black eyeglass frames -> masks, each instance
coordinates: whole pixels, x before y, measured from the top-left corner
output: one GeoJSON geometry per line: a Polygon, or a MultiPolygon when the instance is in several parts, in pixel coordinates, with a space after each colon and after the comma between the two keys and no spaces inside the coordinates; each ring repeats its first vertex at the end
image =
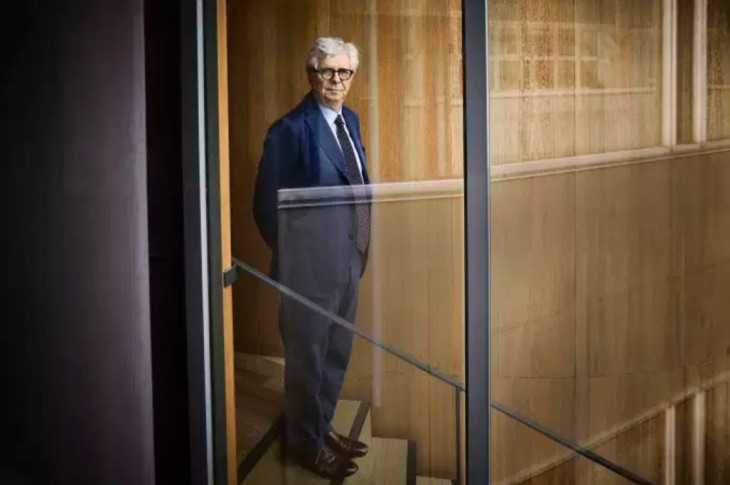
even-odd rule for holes
{"type": "Polygon", "coordinates": [[[311,71],[317,74],[326,80],[332,80],[336,72],[340,80],[345,81],[349,80],[352,76],[354,74],[353,70],[341,68],[342,69],[323,68],[325,69],[311,69],[311,71]]]}

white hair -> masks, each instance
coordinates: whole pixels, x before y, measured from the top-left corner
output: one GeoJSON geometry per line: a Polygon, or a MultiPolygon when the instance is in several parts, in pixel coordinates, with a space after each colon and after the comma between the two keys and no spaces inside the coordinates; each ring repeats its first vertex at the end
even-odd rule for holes
{"type": "Polygon", "coordinates": [[[356,72],[359,64],[359,53],[357,48],[354,44],[345,42],[341,38],[329,37],[322,37],[315,40],[308,54],[306,65],[307,70],[314,69],[318,69],[319,62],[324,59],[346,53],[349,57],[351,69],[356,72]]]}

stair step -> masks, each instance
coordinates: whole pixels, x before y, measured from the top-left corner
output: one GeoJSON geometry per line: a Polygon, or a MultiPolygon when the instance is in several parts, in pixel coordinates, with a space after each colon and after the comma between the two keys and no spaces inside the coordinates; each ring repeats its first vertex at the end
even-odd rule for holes
{"type": "Polygon", "coordinates": [[[236,415],[237,457],[239,465],[249,453],[253,450],[276,421],[281,413],[281,409],[264,400],[259,399],[255,397],[244,395],[239,395],[236,399],[236,415]]]}
{"type": "Polygon", "coordinates": [[[338,402],[332,422],[332,427],[341,434],[348,436],[353,424],[359,408],[361,404],[359,401],[342,400],[338,402]]]}
{"type": "MultiPolygon", "coordinates": [[[[245,485],[330,485],[330,481],[319,477],[294,464],[284,464],[281,460],[281,440],[278,436],[272,443],[258,462],[242,482],[245,485]]],[[[352,427],[355,417],[360,406],[360,402],[343,400],[338,403],[333,420],[333,426],[341,433],[347,435],[352,427]]]]}
{"type": "Polygon", "coordinates": [[[284,391],[283,386],[279,387],[267,377],[245,371],[238,370],[235,375],[236,391],[237,396],[247,396],[254,397],[279,405],[283,402],[283,397],[284,391]]]}
{"type": "MultiPolygon", "coordinates": [[[[237,354],[235,370],[236,396],[236,419],[237,459],[238,466],[247,468],[244,462],[251,453],[255,455],[262,450],[257,450],[257,446],[265,446],[262,441],[283,411],[284,394],[283,383],[278,383],[277,365],[273,365],[269,357],[246,354],[237,354]]],[[[280,371],[281,378],[283,381],[283,371],[280,371]]]]}
{"type": "Polygon", "coordinates": [[[319,477],[296,465],[290,464],[283,464],[281,460],[281,439],[277,438],[241,484],[246,485],[329,485],[331,481],[319,477]]]}
{"type": "Polygon", "coordinates": [[[279,378],[283,379],[284,371],[284,359],[278,357],[250,354],[240,352],[236,352],[234,359],[234,366],[236,370],[244,370],[265,376],[269,378],[279,378]]]}
{"type": "Polygon", "coordinates": [[[439,478],[425,477],[420,476],[416,478],[416,485],[453,485],[453,482],[451,480],[439,478]]]}
{"type": "Polygon", "coordinates": [[[406,485],[408,481],[407,473],[408,461],[408,444],[406,440],[370,437],[370,452],[365,457],[355,460],[360,468],[357,474],[344,480],[344,485],[369,485],[373,484],[384,485],[406,485]]]}
{"type": "Polygon", "coordinates": [[[370,445],[372,438],[372,428],[371,413],[369,409],[368,411],[361,432],[358,439],[366,444],[370,445]]]}

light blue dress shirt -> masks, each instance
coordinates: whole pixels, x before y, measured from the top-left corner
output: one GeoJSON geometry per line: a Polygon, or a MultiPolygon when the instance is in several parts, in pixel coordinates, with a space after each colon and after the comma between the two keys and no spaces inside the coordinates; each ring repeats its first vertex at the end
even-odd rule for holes
{"type": "MultiPolygon", "coordinates": [[[[339,113],[334,111],[329,107],[323,104],[319,104],[320,109],[338,144],[342,150],[337,134],[337,128],[335,122],[338,115],[342,115],[341,110],[339,113]]],[[[356,146],[347,126],[344,116],[342,117],[344,127],[354,151],[357,164],[362,176],[362,164],[356,146]]]]}

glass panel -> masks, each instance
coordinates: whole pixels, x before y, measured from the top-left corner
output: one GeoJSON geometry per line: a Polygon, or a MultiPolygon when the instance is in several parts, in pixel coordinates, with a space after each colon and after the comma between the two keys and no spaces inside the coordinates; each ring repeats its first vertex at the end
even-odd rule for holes
{"type": "MultiPolygon", "coordinates": [[[[456,390],[451,386],[404,362],[364,341],[357,339],[353,353],[353,358],[343,390],[344,398],[363,400],[371,403],[372,435],[376,446],[380,440],[387,444],[389,440],[407,440],[411,447],[411,476],[444,480],[453,480],[457,478],[459,449],[456,445],[462,431],[457,426],[456,390]]],[[[362,476],[357,483],[387,483],[385,470],[376,468],[383,466],[376,462],[370,480],[362,476]]],[[[393,483],[407,483],[393,480],[393,483]]]]}
{"type": "Polygon", "coordinates": [[[580,485],[592,483],[624,485],[633,482],[550,439],[516,420],[493,409],[492,414],[492,442],[500,446],[492,448],[492,462],[491,483],[499,484],[528,485],[556,484],[565,485],[580,485]]]}
{"type": "MultiPolygon", "coordinates": [[[[449,182],[380,184],[364,187],[342,186],[280,190],[279,195],[278,235],[278,273],[280,282],[320,306],[358,325],[353,330],[373,336],[391,348],[405,353],[459,383],[463,382],[463,354],[462,225],[461,220],[463,197],[461,181],[449,182]],[[371,226],[367,268],[356,295],[348,295],[347,282],[360,277],[360,258],[350,245],[340,248],[332,234],[344,233],[358,244],[359,217],[367,217],[371,226]],[[342,304],[356,297],[357,309],[342,304]]],[[[356,345],[347,372],[344,396],[349,387],[359,399],[373,404],[378,416],[376,426],[383,436],[406,436],[418,448],[416,466],[420,475],[453,479],[456,475],[454,389],[413,366],[369,345],[356,345]]],[[[279,316],[292,322],[280,322],[287,355],[295,355],[299,350],[286,347],[303,343],[305,336],[298,333],[303,326],[306,336],[315,332],[308,327],[311,311],[285,299],[280,307],[279,316]],[[294,330],[285,328],[295,323],[299,328],[294,330]]]]}
{"type": "MultiPolygon", "coordinates": [[[[719,457],[727,453],[722,380],[727,371],[730,336],[728,299],[721,296],[730,276],[727,262],[730,257],[730,176],[726,154],[692,155],[669,160],[621,160],[600,168],[553,163],[540,163],[537,176],[529,163],[498,168],[491,184],[493,398],[523,415],[652,482],[660,483],[673,473],[676,483],[697,483],[698,476],[720,483],[728,477],[719,457]]],[[[518,1],[490,0],[491,148],[495,165],[591,153],[660,145],[663,2],[636,2],[620,0],[518,1]],[[560,81],[561,70],[570,74],[560,81]]],[[[496,426],[492,439],[495,467],[501,479],[538,465],[551,453],[525,439],[516,445],[514,432],[496,426]]],[[[723,42],[729,31],[725,2],[710,2],[710,71],[710,88],[721,86],[723,42]]],[[[680,65],[691,66],[694,2],[679,1],[677,10],[680,65]]],[[[691,77],[680,77],[678,132],[682,142],[692,140],[691,77]]],[[[727,113],[721,102],[710,108],[717,126],[727,113]]]]}
{"type": "Polygon", "coordinates": [[[730,4],[724,0],[708,0],[708,20],[707,43],[708,53],[707,76],[708,86],[707,131],[708,139],[713,140],[717,139],[730,138],[730,28],[730,4]]]}
{"type": "MultiPolygon", "coordinates": [[[[352,459],[360,469],[345,482],[350,484],[409,483],[415,481],[440,485],[456,480],[460,464],[459,458],[464,429],[462,420],[463,402],[456,399],[462,394],[454,386],[377,347],[367,340],[356,336],[352,342],[352,349],[343,386],[330,422],[333,429],[349,438],[365,443],[369,449],[366,456],[352,459]]],[[[300,381],[301,367],[289,363],[293,357],[288,353],[289,362],[282,358],[238,351],[236,355],[237,416],[240,477],[245,485],[274,485],[329,484],[331,480],[324,480],[300,466],[291,454],[283,457],[286,409],[296,405],[292,398],[298,394],[294,389],[300,381]]],[[[274,293],[283,306],[298,306],[300,323],[310,319],[321,323],[331,338],[346,339],[354,334],[328,319],[325,307],[303,304],[300,295],[294,294],[290,288],[281,286],[282,294],[273,285],[277,284],[264,275],[244,273],[241,280],[251,282],[259,295],[274,293]]]]}
{"type": "MultiPolygon", "coordinates": [[[[243,278],[234,288],[235,349],[240,353],[286,360],[286,408],[290,426],[313,419],[327,402],[353,400],[370,403],[374,436],[413,441],[413,472],[427,477],[456,478],[456,406],[453,388],[357,338],[351,349],[351,330],[361,331],[462,383],[464,379],[464,292],[462,19],[461,0],[379,0],[336,2],[325,0],[229,1],[228,10],[233,255],[256,270],[273,275],[281,285],[315,303],[315,309],[276,295],[254,278],[243,278]],[[351,47],[332,40],[322,43],[323,55],[309,56],[314,40],[323,36],[352,42],[358,49],[357,60],[351,47]],[[334,324],[315,310],[328,310],[355,325],[355,329],[333,331],[334,324]],[[316,401],[313,386],[331,394],[316,401]]],[[[318,447],[320,431],[288,428],[291,448],[318,447]]]]}
{"type": "Polygon", "coordinates": [[[661,145],[662,59],[662,2],[658,0],[629,1],[625,0],[494,0],[489,2],[490,117],[491,163],[495,165],[656,146],[661,145]]]}
{"type": "MultiPolygon", "coordinates": [[[[728,245],[730,241],[730,202],[726,188],[730,180],[726,161],[708,156],[697,156],[665,162],[620,165],[571,173],[557,173],[492,182],[493,340],[493,391],[494,399],[614,461],[657,483],[662,477],[664,451],[675,445],[679,454],[703,448],[708,438],[701,438],[699,446],[690,440],[669,441],[661,421],[667,407],[678,400],[715,385],[728,371],[727,349],[730,345],[730,327],[724,324],[730,311],[725,289],[730,281],[728,245]]],[[[707,425],[723,433],[724,415],[708,415],[707,425]]],[[[496,442],[507,454],[515,448],[496,442]]],[[[714,453],[726,452],[724,443],[714,453]]]]}

